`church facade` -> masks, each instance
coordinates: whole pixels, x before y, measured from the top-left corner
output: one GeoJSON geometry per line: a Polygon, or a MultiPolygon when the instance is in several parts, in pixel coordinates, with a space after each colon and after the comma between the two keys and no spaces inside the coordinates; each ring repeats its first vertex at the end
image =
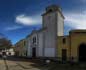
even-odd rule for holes
{"type": "Polygon", "coordinates": [[[27,49],[28,53],[28,56],[33,57],[57,57],[57,47],[56,49],[57,45],[57,37],[59,36],[63,36],[64,34],[64,28],[63,30],[64,26],[64,17],[62,13],[61,8],[55,5],[50,5],[52,6],[48,6],[45,10],[45,11],[42,15],[42,28],[39,30],[35,32],[35,30],[33,30],[31,34],[27,36],[26,41],[27,41],[26,45],[27,43],[28,51],[27,49]],[[33,43],[34,41],[34,37],[35,39],[35,43],[33,43]]]}
{"type": "Polygon", "coordinates": [[[66,36],[64,36],[64,16],[63,16],[61,8],[55,5],[50,5],[52,6],[48,6],[45,10],[45,13],[42,14],[42,28],[39,30],[33,30],[31,34],[28,35],[25,39],[26,46],[24,47],[26,47],[27,57],[36,58],[41,57],[44,58],[42,57],[46,58],[45,57],[51,58],[55,58],[60,61],[71,61],[71,60],[75,62],[80,61],[86,61],[86,30],[72,30],[68,33],[70,34],[66,36]]]}

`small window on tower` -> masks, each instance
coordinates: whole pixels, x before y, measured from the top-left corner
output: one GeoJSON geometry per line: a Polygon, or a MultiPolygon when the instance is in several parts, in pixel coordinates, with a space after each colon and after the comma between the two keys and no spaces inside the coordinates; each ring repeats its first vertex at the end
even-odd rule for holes
{"type": "Polygon", "coordinates": [[[52,12],[54,10],[50,9],[46,12],[52,12]]]}
{"type": "Polygon", "coordinates": [[[66,38],[63,38],[63,44],[67,43],[66,42],[66,38]]]}
{"type": "Polygon", "coordinates": [[[50,9],[49,12],[52,12],[52,9],[50,9]]]}

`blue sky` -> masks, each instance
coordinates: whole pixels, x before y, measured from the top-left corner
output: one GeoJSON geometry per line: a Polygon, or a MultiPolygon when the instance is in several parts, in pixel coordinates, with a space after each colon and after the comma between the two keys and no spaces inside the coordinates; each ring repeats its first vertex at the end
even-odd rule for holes
{"type": "Polygon", "coordinates": [[[64,34],[68,34],[69,30],[74,29],[86,29],[86,22],[85,24],[86,20],[85,21],[86,17],[86,0],[0,0],[0,33],[4,34],[9,39],[11,40],[13,44],[14,44],[21,39],[26,37],[29,33],[30,34],[33,29],[39,29],[41,28],[42,20],[41,15],[44,11],[47,6],[53,4],[55,4],[61,6],[64,17],[65,15],[64,25],[65,23],[64,27],[65,25],[64,30],[64,34]]]}

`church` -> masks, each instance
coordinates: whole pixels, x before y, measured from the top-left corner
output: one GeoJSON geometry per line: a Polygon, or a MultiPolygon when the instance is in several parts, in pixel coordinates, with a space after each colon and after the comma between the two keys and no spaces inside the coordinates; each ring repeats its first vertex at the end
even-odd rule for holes
{"type": "Polygon", "coordinates": [[[42,15],[42,28],[39,30],[33,30],[31,34],[26,37],[27,48],[28,50],[27,49],[28,54],[27,52],[28,57],[47,57],[52,58],[57,57],[57,42],[58,36],[63,36],[64,34],[64,28],[63,30],[64,26],[64,23],[63,25],[64,21],[64,17],[61,11],[61,8],[60,7],[55,5],[51,5],[51,6],[46,7],[45,11],[42,15]]]}
{"type": "Polygon", "coordinates": [[[62,9],[59,6],[53,5],[46,7],[45,11],[42,15],[42,28],[39,30],[33,30],[31,34],[26,37],[26,43],[27,53],[27,57],[40,58],[41,56],[41,58],[45,57],[50,58],[55,58],[60,61],[70,61],[72,60],[76,62],[79,61],[86,61],[86,54],[85,56],[86,52],[86,30],[72,30],[68,33],[70,34],[66,36],[64,36],[64,19],[65,19],[62,13],[62,9]]]}

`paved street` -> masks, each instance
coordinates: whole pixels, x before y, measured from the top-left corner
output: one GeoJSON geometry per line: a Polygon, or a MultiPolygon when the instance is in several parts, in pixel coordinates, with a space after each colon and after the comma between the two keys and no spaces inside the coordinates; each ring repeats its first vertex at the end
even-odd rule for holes
{"type": "Polygon", "coordinates": [[[68,63],[64,64],[62,63],[52,62],[49,64],[48,65],[44,64],[44,62],[39,61],[41,60],[35,59],[28,59],[20,58],[16,58],[10,57],[12,58],[6,58],[6,60],[5,60],[2,58],[0,58],[0,70],[86,70],[86,63],[83,63],[71,65],[68,63]]]}
{"type": "Polygon", "coordinates": [[[41,64],[37,64],[40,62],[36,63],[38,62],[35,62],[35,60],[30,60],[32,59],[28,60],[17,58],[8,58],[5,60],[1,58],[0,61],[0,70],[44,70],[43,66],[41,64]]]}

